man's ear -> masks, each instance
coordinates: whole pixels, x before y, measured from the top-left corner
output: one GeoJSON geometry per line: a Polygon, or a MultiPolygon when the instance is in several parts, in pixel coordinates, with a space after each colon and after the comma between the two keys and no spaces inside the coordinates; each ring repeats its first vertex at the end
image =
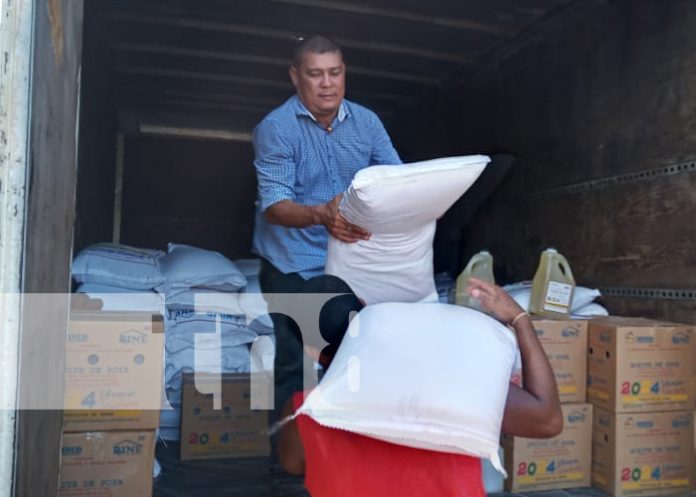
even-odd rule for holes
{"type": "Polygon", "coordinates": [[[299,75],[297,69],[293,64],[289,69],[289,73],[292,83],[295,88],[297,88],[299,75]]]}

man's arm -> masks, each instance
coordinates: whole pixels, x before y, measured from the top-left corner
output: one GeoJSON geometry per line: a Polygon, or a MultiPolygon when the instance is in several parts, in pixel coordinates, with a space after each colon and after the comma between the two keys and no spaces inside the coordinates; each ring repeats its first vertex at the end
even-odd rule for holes
{"type": "Polygon", "coordinates": [[[340,213],[338,207],[341,198],[341,194],[328,203],[310,206],[299,204],[289,200],[284,200],[272,205],[265,210],[264,215],[268,222],[288,227],[302,228],[314,225],[321,225],[325,226],[330,235],[344,242],[351,243],[370,237],[370,233],[359,227],[348,222],[340,213]]]}
{"type": "Polygon", "coordinates": [[[509,435],[533,438],[546,438],[556,436],[562,430],[563,420],[555,377],[545,353],[537,337],[530,318],[506,292],[497,286],[475,278],[471,278],[468,293],[479,300],[483,309],[492,312],[495,317],[505,324],[509,324],[517,317],[514,327],[522,359],[524,387],[510,384],[502,425],[502,432],[509,435]]]}
{"type": "Polygon", "coordinates": [[[546,438],[556,436],[562,430],[563,421],[555,378],[545,353],[540,344],[530,318],[527,314],[515,323],[515,330],[522,358],[522,366],[523,388],[510,384],[503,421],[502,430],[504,434],[534,438],[546,438]]]}

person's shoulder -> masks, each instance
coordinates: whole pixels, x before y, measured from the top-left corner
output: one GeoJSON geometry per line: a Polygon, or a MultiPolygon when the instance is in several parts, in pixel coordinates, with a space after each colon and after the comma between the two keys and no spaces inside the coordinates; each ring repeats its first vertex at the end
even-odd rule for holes
{"type": "Polygon", "coordinates": [[[261,120],[255,127],[253,132],[255,140],[266,138],[272,136],[280,137],[286,135],[292,127],[293,123],[297,121],[295,109],[296,104],[293,99],[295,97],[291,97],[282,104],[269,112],[261,120]]]}
{"type": "Polygon", "coordinates": [[[257,127],[265,127],[280,124],[286,125],[288,121],[294,119],[296,114],[295,110],[296,106],[295,97],[293,96],[288,99],[283,103],[272,110],[262,118],[257,127]]]}

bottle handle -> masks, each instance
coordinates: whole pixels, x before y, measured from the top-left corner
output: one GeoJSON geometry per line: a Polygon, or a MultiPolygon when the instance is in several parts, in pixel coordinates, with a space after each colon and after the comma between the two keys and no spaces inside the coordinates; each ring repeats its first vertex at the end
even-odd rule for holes
{"type": "Polygon", "coordinates": [[[471,273],[475,273],[477,268],[481,266],[485,267],[488,263],[489,261],[485,259],[480,259],[475,261],[474,261],[471,266],[471,273]]]}
{"type": "Polygon", "coordinates": [[[565,275],[574,280],[574,279],[570,266],[564,256],[563,256],[559,254],[559,265],[563,271],[565,275]]]}

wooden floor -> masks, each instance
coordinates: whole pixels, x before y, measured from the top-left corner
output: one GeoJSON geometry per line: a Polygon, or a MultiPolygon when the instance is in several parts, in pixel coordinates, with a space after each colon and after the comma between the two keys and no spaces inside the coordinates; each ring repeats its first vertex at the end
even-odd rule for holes
{"type": "Polygon", "coordinates": [[[303,478],[286,475],[283,471],[271,464],[269,458],[255,458],[221,459],[202,461],[179,461],[179,443],[169,443],[165,446],[161,442],[157,447],[156,457],[163,469],[160,477],[155,480],[154,497],[310,497],[304,489],[303,478]]]}
{"type": "MultiPolygon", "coordinates": [[[[162,474],[155,482],[154,497],[310,497],[304,489],[302,478],[289,476],[271,465],[268,458],[254,458],[182,462],[178,458],[179,444],[168,443],[166,447],[160,443],[157,448],[157,457],[162,467],[162,474]]],[[[575,489],[529,493],[504,493],[492,494],[488,497],[607,497],[603,492],[592,488],[575,489]]]]}

